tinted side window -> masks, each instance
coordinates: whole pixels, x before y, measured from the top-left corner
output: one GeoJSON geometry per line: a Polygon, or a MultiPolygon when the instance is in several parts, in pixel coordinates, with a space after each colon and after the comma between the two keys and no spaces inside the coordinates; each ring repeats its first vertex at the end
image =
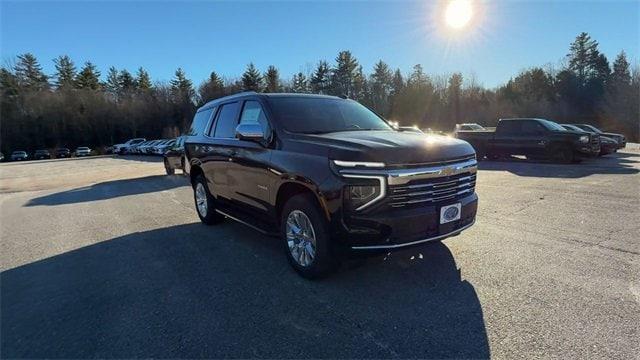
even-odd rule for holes
{"type": "Polygon", "coordinates": [[[526,121],[522,122],[522,133],[527,134],[535,134],[544,130],[543,126],[538,123],[539,122],[533,121],[526,121]]]}
{"type": "Polygon", "coordinates": [[[217,138],[235,138],[235,129],[237,124],[236,122],[239,105],[239,103],[235,102],[223,105],[220,110],[215,123],[215,130],[213,136],[217,138]]]}
{"type": "Polygon", "coordinates": [[[241,116],[240,121],[241,124],[246,123],[256,123],[260,124],[262,128],[265,133],[268,128],[268,123],[263,109],[259,102],[250,100],[245,102],[244,105],[241,116]]]}
{"type": "Polygon", "coordinates": [[[501,133],[510,134],[515,134],[520,132],[520,122],[516,121],[503,121],[499,124],[499,128],[501,133]]]}
{"type": "Polygon", "coordinates": [[[212,114],[215,110],[215,108],[210,108],[212,109],[207,109],[196,113],[193,120],[190,128],[186,135],[193,136],[204,133],[206,125],[207,125],[212,114]]]}

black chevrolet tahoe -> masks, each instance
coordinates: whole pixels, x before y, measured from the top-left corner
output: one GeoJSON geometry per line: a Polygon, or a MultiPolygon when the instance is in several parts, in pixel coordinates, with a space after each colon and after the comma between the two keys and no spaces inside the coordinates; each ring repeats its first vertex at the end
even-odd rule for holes
{"type": "Polygon", "coordinates": [[[532,159],[549,159],[564,163],[569,163],[582,157],[588,157],[593,153],[591,137],[583,132],[571,131],[564,128],[555,122],[544,119],[531,118],[500,119],[495,130],[461,131],[456,131],[456,137],[469,142],[476,150],[479,160],[485,156],[490,159],[495,159],[502,156],[523,155],[532,159]]]}
{"type": "Polygon", "coordinates": [[[192,183],[197,214],[204,224],[216,224],[227,218],[237,220],[262,232],[280,237],[290,264],[304,277],[313,278],[329,273],[344,255],[353,252],[365,253],[386,252],[456,235],[474,224],[478,200],[475,190],[477,164],[473,148],[466,142],[452,138],[396,130],[380,117],[355,101],[332,96],[293,94],[261,94],[248,92],[217,99],[199,108],[185,139],[186,166],[192,183]]]}

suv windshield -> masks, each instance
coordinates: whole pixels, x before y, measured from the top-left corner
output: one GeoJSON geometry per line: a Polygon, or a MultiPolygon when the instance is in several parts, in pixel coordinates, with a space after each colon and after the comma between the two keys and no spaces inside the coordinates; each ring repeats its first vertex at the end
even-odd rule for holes
{"type": "Polygon", "coordinates": [[[362,105],[354,101],[342,99],[307,97],[276,97],[268,99],[276,119],[287,131],[297,133],[324,133],[346,131],[371,130],[393,130],[387,123],[374,113],[362,105]]]}

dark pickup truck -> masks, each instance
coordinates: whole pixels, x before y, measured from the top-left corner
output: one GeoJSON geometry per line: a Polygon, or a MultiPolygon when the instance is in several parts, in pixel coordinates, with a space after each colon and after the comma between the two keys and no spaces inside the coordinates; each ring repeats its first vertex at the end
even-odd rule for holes
{"type": "Polygon", "coordinates": [[[583,132],[569,131],[558,124],[549,120],[533,118],[516,118],[512,119],[501,119],[498,123],[495,131],[490,130],[470,131],[456,131],[456,137],[470,143],[476,149],[478,160],[485,156],[490,159],[495,159],[502,156],[523,155],[532,159],[550,159],[564,163],[569,163],[583,156],[593,156],[593,147],[591,142],[596,140],[583,132]]]}
{"type": "Polygon", "coordinates": [[[291,265],[303,276],[312,278],[328,273],[342,256],[352,252],[365,253],[388,252],[454,236],[471,226],[475,220],[478,199],[475,190],[477,164],[474,150],[468,143],[452,138],[395,129],[380,117],[355,101],[331,96],[295,94],[260,94],[248,92],[218,99],[206,104],[197,111],[185,141],[186,166],[193,186],[196,212],[203,223],[213,225],[227,217],[278,237],[291,265]]]}

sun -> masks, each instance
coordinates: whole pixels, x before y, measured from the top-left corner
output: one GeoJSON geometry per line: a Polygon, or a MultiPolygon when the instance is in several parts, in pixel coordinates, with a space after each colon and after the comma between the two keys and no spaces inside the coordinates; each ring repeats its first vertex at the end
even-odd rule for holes
{"type": "Polygon", "coordinates": [[[471,0],[451,0],[448,4],[445,11],[445,20],[447,25],[452,28],[457,29],[461,29],[465,27],[470,21],[473,15],[473,8],[471,0]]]}

